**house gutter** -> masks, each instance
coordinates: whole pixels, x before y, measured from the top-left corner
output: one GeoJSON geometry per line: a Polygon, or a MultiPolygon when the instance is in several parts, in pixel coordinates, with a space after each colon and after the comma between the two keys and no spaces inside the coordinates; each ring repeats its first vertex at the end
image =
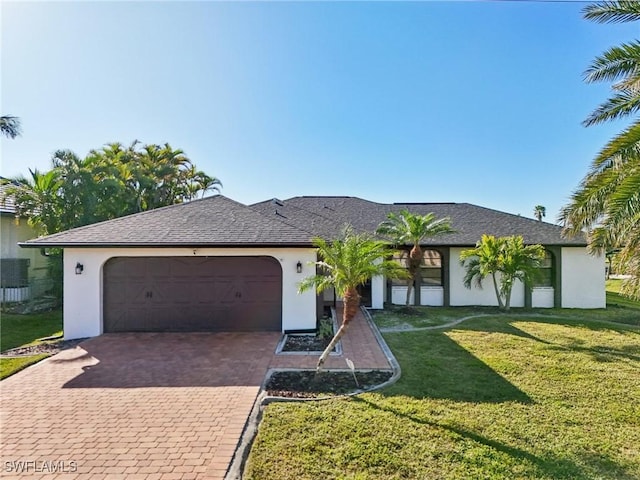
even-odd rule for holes
{"type": "Polygon", "coordinates": [[[145,243],[138,242],[134,243],[86,243],[78,244],[68,243],[30,242],[17,242],[21,248],[266,248],[289,248],[293,247],[304,248],[312,248],[313,244],[309,242],[289,243],[221,243],[217,244],[207,243],[165,243],[161,244],[145,243]]]}

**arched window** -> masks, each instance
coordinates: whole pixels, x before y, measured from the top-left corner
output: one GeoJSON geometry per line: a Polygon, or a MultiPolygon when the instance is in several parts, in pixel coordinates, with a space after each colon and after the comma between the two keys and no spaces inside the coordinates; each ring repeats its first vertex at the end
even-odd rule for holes
{"type": "Polygon", "coordinates": [[[426,286],[443,286],[443,263],[441,254],[435,250],[425,250],[423,253],[423,263],[421,267],[421,285],[426,286]]]}
{"type": "Polygon", "coordinates": [[[545,253],[545,257],[540,266],[538,278],[534,282],[534,287],[554,287],[555,279],[555,260],[553,255],[550,251],[546,250],[545,253]]]}

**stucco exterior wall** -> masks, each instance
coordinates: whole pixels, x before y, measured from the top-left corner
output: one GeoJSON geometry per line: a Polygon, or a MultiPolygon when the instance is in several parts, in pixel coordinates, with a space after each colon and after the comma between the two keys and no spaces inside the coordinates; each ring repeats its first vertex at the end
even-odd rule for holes
{"type": "MultiPolygon", "coordinates": [[[[444,287],[424,286],[420,286],[420,305],[427,306],[444,306],[444,287]]],[[[392,295],[392,304],[397,305],[405,305],[406,301],[407,287],[403,286],[396,286],[391,287],[392,295]]],[[[415,301],[415,289],[411,290],[410,301],[412,305],[415,301]]]]}
{"type": "Polygon", "coordinates": [[[584,247],[563,247],[561,255],[562,291],[562,308],[606,308],[605,280],[605,258],[601,255],[590,255],[584,247]]]}
{"type": "MultiPolygon", "coordinates": [[[[459,264],[460,254],[465,248],[451,248],[450,252],[450,306],[457,306],[477,305],[482,306],[497,306],[498,304],[491,277],[487,278],[482,282],[482,288],[478,288],[473,284],[471,289],[467,289],[464,285],[463,281],[465,273],[465,267],[459,264]]],[[[516,281],[513,287],[511,301],[511,307],[524,307],[525,302],[524,287],[522,282],[516,281]]]]}
{"type": "Polygon", "coordinates": [[[308,248],[239,248],[231,249],[209,248],[134,248],[101,249],[93,248],[66,248],[64,254],[64,338],[69,339],[98,336],[103,332],[102,309],[103,283],[103,267],[106,261],[113,257],[204,256],[272,256],[280,262],[282,269],[282,324],[283,330],[314,329],[316,325],[316,293],[310,290],[302,294],[297,293],[299,281],[314,273],[314,267],[307,264],[316,260],[316,251],[308,248]],[[78,262],[84,265],[84,269],[81,275],[75,275],[75,267],[78,262]],[[302,273],[296,273],[296,265],[300,261],[303,266],[302,273]]]}
{"type": "Polygon", "coordinates": [[[37,236],[33,229],[28,225],[27,220],[21,219],[17,226],[13,215],[2,215],[0,218],[0,257],[5,259],[14,258],[27,258],[30,260],[29,273],[29,278],[43,278],[47,276],[47,268],[48,262],[47,258],[40,253],[40,249],[24,248],[19,247],[17,244],[36,237],[37,236]]]}
{"type": "Polygon", "coordinates": [[[376,309],[384,309],[384,299],[386,291],[386,282],[384,276],[374,276],[371,281],[371,285],[372,303],[371,308],[376,309]]]}
{"type": "Polygon", "coordinates": [[[534,308],[554,308],[554,287],[536,287],[532,289],[532,301],[531,306],[534,308]]]}

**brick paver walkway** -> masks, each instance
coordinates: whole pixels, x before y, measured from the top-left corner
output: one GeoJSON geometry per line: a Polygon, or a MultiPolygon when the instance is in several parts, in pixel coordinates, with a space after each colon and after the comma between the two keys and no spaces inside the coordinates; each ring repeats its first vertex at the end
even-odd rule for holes
{"type": "MultiPolygon", "coordinates": [[[[359,311],[355,318],[350,323],[347,332],[342,339],[342,355],[330,355],[325,364],[325,369],[344,369],[348,368],[345,362],[346,357],[353,361],[357,369],[391,369],[386,357],[378,344],[374,335],[363,313],[359,311]]],[[[318,360],[318,355],[274,355],[270,363],[270,368],[315,368],[318,360]]],[[[342,319],[342,309],[339,303],[337,311],[338,324],[342,319]]]]}
{"type": "MultiPolygon", "coordinates": [[[[44,361],[0,382],[0,478],[165,480],[174,479],[220,479],[224,477],[268,368],[315,368],[318,356],[302,355],[274,355],[280,337],[279,333],[179,333],[151,334],[131,333],[102,335],[44,361]]],[[[359,369],[386,369],[390,367],[363,315],[359,312],[343,340],[343,356],[330,356],[326,368],[346,368],[345,357],[352,359],[359,369]]]]}

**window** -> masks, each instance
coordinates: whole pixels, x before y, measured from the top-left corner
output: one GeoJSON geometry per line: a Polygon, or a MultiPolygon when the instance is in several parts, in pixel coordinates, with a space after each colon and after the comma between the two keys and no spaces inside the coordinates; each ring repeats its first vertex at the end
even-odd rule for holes
{"type": "MultiPolygon", "coordinates": [[[[442,256],[437,250],[425,250],[423,253],[423,261],[421,267],[420,277],[422,286],[443,286],[443,279],[442,256]]],[[[404,252],[402,253],[395,253],[393,258],[401,264],[404,268],[408,268],[408,252],[404,252]]],[[[407,286],[407,280],[405,279],[392,279],[392,286],[407,286]]]]}
{"type": "MultiPolygon", "coordinates": [[[[408,252],[397,252],[393,254],[393,259],[399,263],[406,269],[408,266],[408,252]]],[[[392,286],[407,286],[407,281],[409,280],[403,278],[401,279],[393,278],[395,279],[391,279],[392,286]]]]}
{"type": "Polygon", "coordinates": [[[421,268],[421,284],[424,286],[443,286],[442,261],[442,256],[437,250],[425,250],[423,254],[423,264],[421,268]]]}
{"type": "Polygon", "coordinates": [[[534,281],[534,287],[554,287],[554,258],[552,252],[546,251],[545,257],[540,266],[539,271],[538,277],[534,281]]]}
{"type": "Polygon", "coordinates": [[[0,262],[0,287],[5,288],[12,288],[28,286],[28,271],[30,260],[22,258],[13,258],[9,259],[2,259],[0,262]]]}

